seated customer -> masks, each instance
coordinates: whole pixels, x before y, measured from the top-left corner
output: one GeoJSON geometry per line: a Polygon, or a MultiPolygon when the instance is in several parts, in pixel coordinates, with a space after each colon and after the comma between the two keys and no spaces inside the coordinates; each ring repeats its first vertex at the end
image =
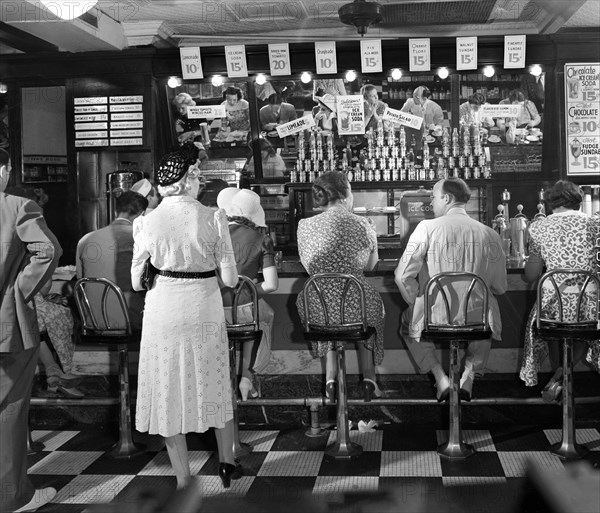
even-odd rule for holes
{"type": "MultiPolygon", "coordinates": [[[[461,179],[438,180],[433,189],[432,204],[435,219],[421,221],[411,235],[395,272],[395,281],[404,300],[408,305],[402,316],[401,334],[420,372],[432,372],[436,380],[438,401],[448,398],[450,382],[436,355],[434,342],[420,339],[424,321],[424,288],[429,278],[443,272],[471,272],[481,277],[493,295],[489,299],[489,315],[493,339],[501,340],[501,317],[496,295],[505,294],[507,286],[506,263],[500,236],[491,228],[471,218],[466,212],[466,205],[470,198],[471,192],[467,184],[461,179]]],[[[465,400],[470,400],[475,375],[483,375],[491,347],[491,339],[469,341],[464,371],[460,380],[461,394],[465,400]]],[[[432,321],[437,322],[444,312],[442,296],[438,296],[432,308],[432,321]]],[[[461,301],[451,305],[451,313],[462,312],[461,301]]],[[[475,306],[470,301],[468,314],[481,315],[481,308],[470,310],[475,306]]],[[[457,286],[456,298],[466,298],[466,287],[461,291],[457,286]]]]}
{"type": "MultiPolygon", "coordinates": [[[[259,297],[259,322],[264,334],[257,349],[252,341],[244,342],[242,349],[242,370],[239,388],[243,401],[247,400],[248,393],[252,398],[258,395],[252,383],[253,374],[263,372],[270,360],[274,311],[263,299],[263,295],[276,291],[278,287],[278,276],[275,264],[273,242],[269,236],[263,233],[266,228],[264,212],[260,204],[260,198],[253,190],[229,188],[222,190],[217,199],[218,206],[226,211],[229,219],[229,227],[238,273],[256,281],[259,271],[263,276],[263,281],[256,283],[259,297]]],[[[245,289],[238,305],[238,322],[248,322],[253,320],[251,298],[245,289]]],[[[232,288],[223,288],[222,292],[226,318],[228,322],[232,321],[231,309],[233,300],[232,288]]]]}
{"type": "MultiPolygon", "coordinates": [[[[363,375],[363,389],[366,401],[370,400],[372,394],[378,397],[383,395],[376,383],[375,365],[379,365],[383,361],[384,321],[384,309],[381,297],[375,288],[364,278],[363,270],[373,270],[379,259],[376,232],[366,219],[352,213],[353,197],[350,184],[345,173],[334,171],[321,174],[315,181],[312,187],[313,204],[317,207],[322,207],[324,212],[316,216],[301,220],[298,225],[297,236],[299,254],[301,262],[310,275],[329,272],[352,274],[361,281],[365,289],[368,324],[376,329],[376,335],[366,342],[357,344],[360,364],[363,375]]],[[[331,400],[336,389],[335,384],[337,373],[337,358],[334,341],[313,343],[313,354],[318,357],[326,356],[326,394],[331,400]]],[[[360,315],[355,289],[351,289],[346,312],[352,314],[348,317],[347,322],[355,322],[360,315]]],[[[341,299],[341,290],[333,282],[330,288],[323,292],[339,305],[341,299]]],[[[311,311],[321,308],[319,299],[315,296],[309,296],[311,311]]],[[[304,303],[301,293],[296,302],[300,317],[304,318],[304,303]]],[[[340,308],[333,304],[328,309],[339,313],[340,308]]],[[[335,322],[342,319],[331,319],[335,322]]]]}
{"type": "MultiPolygon", "coordinates": [[[[134,246],[132,224],[133,220],[143,214],[148,205],[148,201],[141,195],[135,192],[127,191],[117,198],[116,203],[117,216],[110,225],[85,235],[78,243],[76,253],[76,262],[77,278],[106,278],[118,285],[125,297],[128,307],[131,324],[134,329],[140,329],[144,304],[144,297],[133,290],[131,280],[131,266],[134,246]]],[[[114,298],[109,304],[109,312],[114,314],[116,323],[120,318],[120,309],[114,298]]]]}
{"type": "MultiPolygon", "coordinates": [[[[553,212],[544,219],[538,220],[530,225],[529,257],[525,267],[525,278],[530,282],[535,282],[545,272],[560,268],[587,271],[598,273],[599,267],[597,242],[600,238],[600,218],[596,216],[588,216],[579,209],[584,198],[580,187],[569,181],[561,180],[545,192],[545,199],[553,212]]],[[[546,340],[535,336],[533,329],[536,320],[537,304],[532,308],[526,327],[525,344],[520,376],[527,386],[537,385],[537,374],[550,349],[550,360],[555,371],[554,375],[542,392],[543,401],[552,402],[558,398],[562,389],[562,376],[563,370],[559,356],[560,344],[555,341],[549,344],[546,340]]],[[[579,362],[587,352],[586,360],[600,373],[600,340],[573,344],[573,365],[579,362]]],[[[576,304],[578,297],[574,287],[573,292],[561,291],[566,320],[575,320],[576,304]]],[[[584,295],[582,307],[587,319],[595,317],[597,307],[588,295],[584,295]]],[[[558,318],[558,306],[554,300],[542,303],[542,312],[554,318],[558,318]]],[[[556,275],[558,287],[566,286],[564,276],[556,275]]]]}

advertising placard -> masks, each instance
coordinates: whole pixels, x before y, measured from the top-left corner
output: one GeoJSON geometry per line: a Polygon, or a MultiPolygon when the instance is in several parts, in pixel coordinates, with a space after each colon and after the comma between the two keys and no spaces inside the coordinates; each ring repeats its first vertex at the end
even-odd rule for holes
{"type": "Polygon", "coordinates": [[[504,51],[504,69],[515,68],[525,68],[526,39],[526,35],[511,35],[509,36],[505,36],[504,40],[505,44],[504,51]]]}
{"type": "Polygon", "coordinates": [[[204,76],[201,61],[200,47],[180,47],[180,56],[182,73],[183,79],[202,79],[204,76]]]}
{"type": "Polygon", "coordinates": [[[600,163],[600,63],[567,63],[564,68],[565,84],[565,112],[566,145],[566,159],[567,175],[593,175],[598,176],[600,163]]]}
{"type": "Polygon", "coordinates": [[[502,118],[519,117],[522,107],[522,106],[518,104],[485,104],[480,107],[481,115],[484,116],[494,118],[502,118]]]}
{"type": "Polygon", "coordinates": [[[420,38],[418,39],[409,39],[409,71],[430,71],[430,38],[420,38]]]}
{"type": "Polygon", "coordinates": [[[289,43],[283,43],[279,44],[268,44],[269,56],[270,72],[272,76],[280,76],[291,75],[291,67],[289,47],[289,43]]]}
{"type": "Polygon", "coordinates": [[[382,73],[382,55],[381,40],[361,40],[361,59],[362,73],[382,73]]]}
{"type": "Polygon", "coordinates": [[[187,107],[187,115],[189,119],[200,118],[214,119],[215,118],[222,118],[226,117],[226,111],[224,105],[209,105],[205,106],[191,106],[187,107]]]}
{"type": "Polygon", "coordinates": [[[336,46],[335,42],[315,42],[316,74],[337,74],[337,69],[336,46]]]}
{"type": "Polygon", "coordinates": [[[227,71],[228,77],[247,77],[248,75],[247,65],[245,51],[245,45],[232,45],[230,46],[225,46],[225,54],[227,66],[227,71]]]}
{"type": "Polygon", "coordinates": [[[315,123],[313,116],[309,115],[310,116],[305,116],[278,126],[276,127],[279,137],[282,138],[296,133],[312,127],[315,123]]]}
{"type": "Polygon", "coordinates": [[[338,122],[338,131],[339,135],[358,135],[366,133],[365,132],[364,99],[362,95],[341,95],[336,97],[336,101],[338,122]]]}
{"type": "Polygon", "coordinates": [[[423,121],[422,117],[398,110],[387,107],[383,115],[383,120],[391,121],[396,124],[406,126],[418,130],[420,129],[423,121]]]}
{"type": "Polygon", "coordinates": [[[477,69],[478,65],[477,60],[477,37],[456,37],[456,48],[457,70],[472,70],[477,69]]]}

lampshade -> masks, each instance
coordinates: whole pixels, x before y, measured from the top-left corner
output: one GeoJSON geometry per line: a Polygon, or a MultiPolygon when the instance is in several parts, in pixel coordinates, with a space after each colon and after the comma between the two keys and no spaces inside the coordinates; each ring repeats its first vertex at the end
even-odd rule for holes
{"type": "Polygon", "coordinates": [[[78,1],[72,0],[40,0],[46,9],[56,16],[64,20],[72,20],[87,12],[95,6],[98,0],[82,0],[78,1]]]}

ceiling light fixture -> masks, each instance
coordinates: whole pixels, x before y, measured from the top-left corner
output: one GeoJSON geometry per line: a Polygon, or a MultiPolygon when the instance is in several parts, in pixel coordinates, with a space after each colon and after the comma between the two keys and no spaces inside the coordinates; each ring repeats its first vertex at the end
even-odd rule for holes
{"type": "Polygon", "coordinates": [[[399,80],[402,76],[402,71],[398,68],[394,68],[393,70],[392,68],[391,76],[393,80],[399,80]]]}
{"type": "Polygon", "coordinates": [[[348,82],[353,82],[357,77],[356,73],[352,70],[348,70],[350,71],[347,71],[345,77],[348,82]]]}
{"type": "Polygon", "coordinates": [[[444,67],[440,67],[437,73],[439,78],[443,80],[449,77],[449,72],[448,68],[444,67]]]}
{"type": "Polygon", "coordinates": [[[221,75],[214,75],[211,80],[212,85],[215,87],[219,87],[223,85],[223,79],[221,75]]]}
{"type": "Polygon", "coordinates": [[[306,84],[310,82],[312,79],[311,74],[308,72],[303,72],[300,78],[302,82],[306,84]]]}
{"type": "Polygon", "coordinates": [[[47,10],[56,16],[64,20],[72,20],[82,15],[90,10],[97,4],[97,0],[82,0],[78,1],[70,0],[40,0],[41,2],[47,10]]]}
{"type": "Polygon", "coordinates": [[[538,64],[533,64],[530,68],[530,72],[533,76],[537,77],[541,75],[542,73],[542,67],[538,64]]]}
{"type": "Polygon", "coordinates": [[[167,84],[170,88],[176,88],[182,85],[182,81],[181,78],[173,76],[168,79],[167,84]]]}
{"type": "Polygon", "coordinates": [[[338,11],[338,15],[341,22],[348,25],[352,25],[356,27],[357,31],[361,36],[365,35],[369,26],[376,24],[382,21],[383,17],[381,13],[382,5],[376,2],[368,2],[365,0],[354,0],[353,2],[342,6],[338,11]]]}
{"type": "Polygon", "coordinates": [[[256,84],[261,85],[265,84],[267,80],[266,76],[262,73],[258,73],[255,79],[256,84]]]}
{"type": "Polygon", "coordinates": [[[495,70],[494,66],[490,65],[486,66],[485,66],[483,70],[483,73],[485,77],[490,78],[494,76],[495,74],[495,70]]]}

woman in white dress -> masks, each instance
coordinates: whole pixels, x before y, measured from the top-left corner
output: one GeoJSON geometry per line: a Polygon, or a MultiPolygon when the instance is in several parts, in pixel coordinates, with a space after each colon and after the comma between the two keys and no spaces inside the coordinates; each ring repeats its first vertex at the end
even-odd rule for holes
{"type": "Polygon", "coordinates": [[[215,428],[220,461],[219,474],[225,488],[229,487],[231,479],[241,478],[241,467],[235,465],[233,446],[232,395],[230,384],[228,343],[222,299],[215,270],[219,270],[222,281],[231,288],[238,283],[237,271],[225,211],[207,208],[196,200],[200,186],[200,172],[196,164],[196,156],[183,149],[164,156],[156,174],[159,192],[164,198],[160,205],[147,215],[137,218],[133,227],[135,247],[132,265],[132,283],[135,290],[144,289],[141,280],[145,261],[149,258],[159,272],[146,295],[141,339],[136,416],[136,429],[165,437],[168,454],[176,476],[178,489],[187,486],[191,479],[185,434],[191,432],[204,432],[209,428],[215,428]]]}

